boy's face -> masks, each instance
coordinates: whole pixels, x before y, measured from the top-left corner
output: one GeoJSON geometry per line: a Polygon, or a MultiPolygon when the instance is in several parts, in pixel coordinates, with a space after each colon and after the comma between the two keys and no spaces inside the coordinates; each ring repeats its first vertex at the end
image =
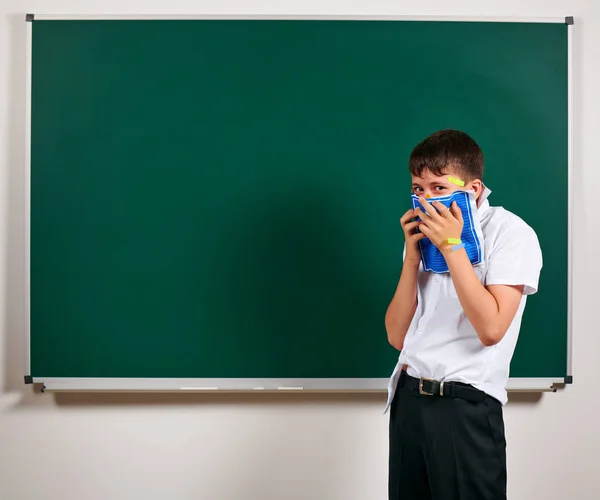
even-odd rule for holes
{"type": "Polygon", "coordinates": [[[424,198],[446,196],[457,190],[473,190],[477,200],[482,192],[482,182],[478,179],[468,182],[462,187],[450,181],[449,178],[452,177],[456,179],[462,180],[459,173],[448,169],[446,174],[441,176],[437,176],[426,170],[423,172],[422,177],[412,176],[412,192],[416,195],[424,198]]]}

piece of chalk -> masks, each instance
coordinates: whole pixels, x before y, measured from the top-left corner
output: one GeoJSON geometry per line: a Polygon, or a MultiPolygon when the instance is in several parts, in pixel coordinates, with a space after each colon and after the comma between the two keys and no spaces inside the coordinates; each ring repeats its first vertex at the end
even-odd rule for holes
{"type": "Polygon", "coordinates": [[[455,238],[448,238],[448,240],[447,240],[449,244],[455,244],[457,245],[462,243],[461,239],[455,238]]]}
{"type": "Polygon", "coordinates": [[[465,182],[461,180],[451,176],[448,178],[449,182],[453,183],[461,187],[464,187],[465,183],[465,182]]]}
{"type": "Polygon", "coordinates": [[[453,252],[461,249],[465,248],[465,247],[464,243],[460,243],[460,244],[453,246],[452,249],[453,252]]]}

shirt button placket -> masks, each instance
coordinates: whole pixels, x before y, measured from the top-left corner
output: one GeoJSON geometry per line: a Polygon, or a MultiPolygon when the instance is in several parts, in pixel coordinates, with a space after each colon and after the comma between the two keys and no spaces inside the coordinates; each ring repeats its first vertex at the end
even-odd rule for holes
{"type": "Polygon", "coordinates": [[[436,285],[434,289],[430,298],[431,302],[433,302],[432,306],[428,307],[429,313],[425,316],[422,317],[418,323],[417,329],[415,333],[418,335],[422,334],[433,315],[440,297],[442,285],[441,279],[439,276],[435,276],[435,281],[436,285]]]}

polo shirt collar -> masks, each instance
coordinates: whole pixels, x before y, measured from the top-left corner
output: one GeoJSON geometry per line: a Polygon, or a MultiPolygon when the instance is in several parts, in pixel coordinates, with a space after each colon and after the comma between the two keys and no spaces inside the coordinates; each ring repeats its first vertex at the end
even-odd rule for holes
{"type": "Polygon", "coordinates": [[[491,191],[487,186],[483,185],[483,190],[478,200],[477,199],[477,204],[478,210],[477,210],[480,220],[482,219],[485,213],[489,208],[489,203],[488,198],[491,193],[491,191]]]}

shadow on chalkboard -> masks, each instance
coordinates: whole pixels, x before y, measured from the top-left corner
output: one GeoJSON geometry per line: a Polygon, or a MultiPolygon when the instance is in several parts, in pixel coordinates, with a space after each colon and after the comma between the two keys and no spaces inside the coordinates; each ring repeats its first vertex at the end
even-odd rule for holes
{"type": "MultiPolygon", "coordinates": [[[[218,393],[157,393],[123,392],[108,393],[58,392],[53,394],[55,403],[60,406],[134,406],[209,405],[245,406],[254,405],[266,406],[297,405],[320,405],[351,406],[359,404],[364,405],[373,405],[375,410],[383,410],[388,393],[379,392],[361,393],[312,392],[300,393],[281,393],[276,391],[256,393],[223,391],[218,393]]],[[[508,394],[508,406],[536,406],[542,402],[543,393],[533,393],[516,392],[508,394]]]]}
{"type": "Polygon", "coordinates": [[[350,406],[358,404],[363,404],[373,405],[374,410],[383,412],[387,395],[383,393],[282,393],[275,392],[255,393],[237,393],[231,392],[211,393],[94,393],[57,392],[53,394],[55,403],[60,406],[80,407],[93,406],[165,406],[191,405],[198,406],[204,405],[249,406],[255,405],[266,406],[297,405],[350,406]]]}

